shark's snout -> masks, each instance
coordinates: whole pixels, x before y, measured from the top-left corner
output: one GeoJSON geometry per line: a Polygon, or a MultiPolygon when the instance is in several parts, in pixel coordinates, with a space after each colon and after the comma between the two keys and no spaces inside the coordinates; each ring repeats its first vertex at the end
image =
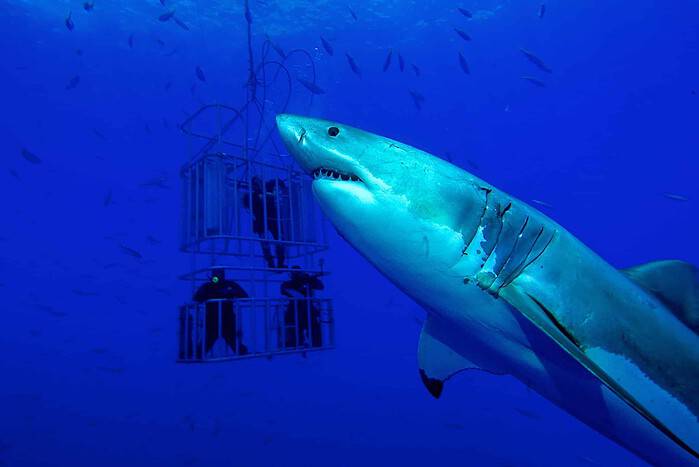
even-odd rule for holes
{"type": "Polygon", "coordinates": [[[310,160],[308,152],[303,150],[303,145],[308,132],[303,123],[303,117],[300,117],[288,114],[278,114],[276,118],[277,127],[281,138],[284,144],[291,154],[294,157],[304,170],[310,173],[315,169],[310,160]]]}
{"type": "Polygon", "coordinates": [[[299,139],[298,135],[304,130],[297,118],[288,114],[278,114],[276,118],[277,127],[280,134],[281,138],[285,145],[289,146],[298,141],[299,139]]]}

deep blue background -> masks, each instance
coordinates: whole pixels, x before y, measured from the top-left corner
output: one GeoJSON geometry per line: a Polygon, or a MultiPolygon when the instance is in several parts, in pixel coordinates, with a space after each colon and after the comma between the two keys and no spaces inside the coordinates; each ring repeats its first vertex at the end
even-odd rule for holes
{"type": "MultiPolygon", "coordinates": [[[[635,457],[554,407],[513,379],[473,373],[454,379],[437,402],[423,388],[416,369],[415,347],[423,312],[332,233],[327,294],[335,299],[338,350],[313,355],[199,366],[175,365],[176,309],[190,289],[175,277],[187,268],[187,258],[178,252],[179,166],[187,160],[184,140],[175,125],[204,102],[243,103],[246,75],[242,2],[167,0],[192,31],[156,20],[166,9],[156,1],[97,1],[93,12],[86,13],[78,0],[0,0],[0,298],[0,465],[38,466],[207,465],[261,466],[396,465],[466,465],[529,466],[643,465],[635,457]],[[140,183],[164,175],[172,189],[142,188],[140,183]],[[122,254],[120,242],[144,252],[143,262],[122,254]],[[207,80],[191,92],[197,64],[206,72],[207,80]],[[42,158],[34,165],[20,156],[23,147],[42,158]],[[69,32],[63,22],[71,9],[76,30],[69,32]],[[64,89],[75,74],[81,77],[76,89],[64,89]],[[103,206],[111,190],[114,204],[103,206]]],[[[551,205],[542,209],[616,266],[623,267],[655,259],[678,258],[697,263],[699,109],[699,4],[692,0],[576,2],[548,0],[545,18],[537,18],[538,1],[357,0],[352,6],[359,18],[354,22],[344,1],[267,0],[252,3],[257,52],[265,32],[285,49],[305,48],[314,56],[319,85],[328,92],[309,103],[307,91],[296,83],[291,111],[337,120],[397,139],[447,158],[525,201],[540,200],[551,205]],[[380,72],[389,47],[423,70],[419,79],[409,70],[380,72]],[[534,51],[554,70],[548,76],[522,57],[519,46],[534,51]],[[343,53],[354,55],[363,73],[361,80],[351,73],[343,53]],[[464,75],[457,64],[459,50],[470,60],[471,76],[464,75]],[[335,56],[327,56],[320,47],[320,33],[334,44],[335,56]],[[421,112],[412,105],[409,89],[426,96],[421,112]],[[546,81],[543,90],[520,79],[526,74],[546,81]],[[474,40],[466,44],[451,29],[456,26],[469,32],[474,40]],[[467,20],[455,10],[457,5],[472,9],[475,18],[467,20]],[[664,193],[682,195],[687,201],[670,200],[664,193]]],[[[299,63],[294,74],[308,73],[299,63]]]]}

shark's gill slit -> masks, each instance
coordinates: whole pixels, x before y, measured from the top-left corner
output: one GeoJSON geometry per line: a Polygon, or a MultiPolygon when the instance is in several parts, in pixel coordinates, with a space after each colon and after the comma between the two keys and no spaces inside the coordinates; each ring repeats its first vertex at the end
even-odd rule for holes
{"type": "Polygon", "coordinates": [[[520,272],[521,273],[522,272],[533,263],[544,253],[553,240],[557,232],[555,229],[551,234],[547,242],[546,243],[536,255],[529,261],[525,264],[520,272]]]}
{"type": "Polygon", "coordinates": [[[505,278],[500,287],[498,291],[503,288],[509,286],[520,274],[524,269],[526,262],[527,258],[529,258],[536,245],[544,231],[544,226],[540,227],[536,236],[532,242],[530,247],[520,263],[512,272],[509,277],[505,278]]]}
{"type": "Polygon", "coordinates": [[[484,258],[484,263],[487,262],[491,255],[497,250],[500,243],[502,232],[504,229],[504,225],[501,217],[498,213],[499,209],[499,204],[495,211],[495,221],[498,227],[498,230],[493,242],[488,242],[484,248],[485,257],[484,258]]]}
{"type": "Polygon", "coordinates": [[[505,208],[500,212],[499,216],[502,218],[503,218],[508,211],[509,211],[512,206],[512,204],[510,201],[505,208]]]}
{"type": "Polygon", "coordinates": [[[483,227],[484,223],[484,218],[487,212],[488,206],[489,196],[492,190],[481,188],[485,193],[485,197],[482,210],[477,224],[470,239],[464,243],[464,247],[462,250],[462,255],[465,255],[472,242],[473,242],[477,235],[479,230],[483,227]]]}
{"type": "Polygon", "coordinates": [[[529,216],[527,216],[524,222],[515,239],[515,241],[510,251],[507,256],[501,264],[501,266],[494,271],[497,276],[506,268],[517,249],[519,243],[523,233],[527,226],[529,222],[529,216]]]}

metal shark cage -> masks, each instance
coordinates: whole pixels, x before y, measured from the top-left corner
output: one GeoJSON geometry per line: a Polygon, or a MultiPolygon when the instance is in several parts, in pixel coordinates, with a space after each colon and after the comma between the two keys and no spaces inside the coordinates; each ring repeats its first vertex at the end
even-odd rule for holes
{"type": "MultiPolygon", "coordinates": [[[[203,106],[179,126],[188,139],[190,159],[181,169],[181,250],[190,255],[190,269],[180,278],[191,283],[192,299],[178,308],[178,361],[183,363],[219,361],[330,349],[334,347],[334,325],[332,300],[322,297],[323,279],[328,273],[324,266],[323,253],[327,248],[323,217],[311,199],[310,178],[295,168],[292,159],[281,154],[275,145],[273,115],[267,107],[267,93],[274,79],[285,75],[291,94],[291,79],[283,61],[273,61],[266,58],[272,44],[268,38],[263,45],[260,64],[250,67],[247,103],[240,108],[217,104],[203,106]]],[[[290,51],[287,57],[294,53],[303,56],[304,51],[290,51]]],[[[246,5],[246,17],[250,28],[249,13],[246,5]]]]}

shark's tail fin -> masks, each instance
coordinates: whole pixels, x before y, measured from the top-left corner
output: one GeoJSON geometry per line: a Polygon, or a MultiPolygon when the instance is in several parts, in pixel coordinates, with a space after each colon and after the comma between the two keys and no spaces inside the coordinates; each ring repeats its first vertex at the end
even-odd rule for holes
{"type": "Polygon", "coordinates": [[[697,334],[699,334],[699,274],[697,268],[693,265],[679,260],[667,260],[648,263],[621,271],[633,281],[656,297],[679,319],[697,334]]]}

